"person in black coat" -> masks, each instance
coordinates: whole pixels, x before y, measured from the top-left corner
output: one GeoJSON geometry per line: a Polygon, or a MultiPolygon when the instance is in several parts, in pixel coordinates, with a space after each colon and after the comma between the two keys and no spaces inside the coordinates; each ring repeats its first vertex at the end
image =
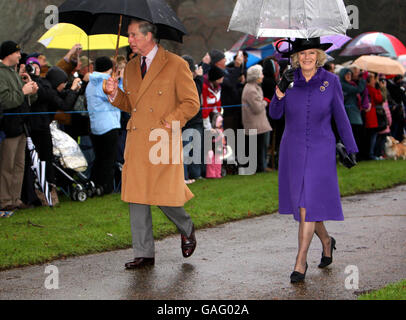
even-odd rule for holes
{"type": "MultiPolygon", "coordinates": [[[[192,183],[196,179],[205,176],[204,155],[204,144],[202,109],[200,109],[198,113],[191,119],[187,122],[182,130],[182,132],[188,129],[195,129],[194,133],[199,133],[201,145],[199,146],[194,135],[193,140],[194,145],[191,151],[188,156],[193,158],[193,152],[196,152],[196,148],[201,147],[201,157],[199,163],[184,164],[185,180],[186,183],[192,183]]],[[[195,82],[199,97],[201,97],[202,92],[203,88],[203,67],[199,66],[197,69],[192,57],[188,55],[183,55],[182,58],[188,62],[190,70],[193,74],[194,82],[195,82]]],[[[184,147],[192,141],[192,137],[188,137],[188,140],[183,141],[183,145],[184,147]]]]}
{"type": "MultiPolygon", "coordinates": [[[[270,143],[274,152],[274,155],[271,154],[270,162],[270,167],[274,169],[278,168],[277,163],[279,148],[282,136],[284,129],[284,117],[276,120],[271,118],[269,115],[269,104],[267,110],[267,116],[270,123],[273,129],[270,135],[270,143]]],[[[264,78],[262,83],[262,87],[264,95],[264,97],[271,101],[275,93],[275,89],[277,84],[276,77],[276,62],[271,58],[266,58],[263,62],[263,70],[264,78]]]]}
{"type": "MultiPolygon", "coordinates": [[[[37,59],[31,58],[26,62],[34,61],[33,65],[36,73],[31,75],[33,81],[38,84],[38,99],[31,107],[31,112],[54,112],[57,110],[67,111],[72,110],[77,98],[80,87],[79,83],[81,79],[75,79],[70,89],[64,89],[69,78],[64,71],[58,67],[52,67],[48,72],[45,79],[40,77],[40,65],[37,59]]],[[[52,139],[49,125],[53,121],[54,114],[34,114],[29,117],[29,128],[32,139],[41,161],[46,161],[46,179],[54,188],[56,183],[55,174],[52,163],[53,155],[53,150],[52,139]]]]}
{"type": "Polygon", "coordinates": [[[392,119],[391,134],[397,141],[402,141],[405,127],[406,95],[404,88],[402,86],[403,77],[400,75],[396,75],[393,80],[387,80],[387,88],[389,92],[389,103],[391,110],[392,119]]]}

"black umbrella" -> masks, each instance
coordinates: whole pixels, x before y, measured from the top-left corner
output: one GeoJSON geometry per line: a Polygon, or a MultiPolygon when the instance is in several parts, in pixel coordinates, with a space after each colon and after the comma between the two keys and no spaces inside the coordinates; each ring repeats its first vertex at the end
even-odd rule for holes
{"type": "Polygon", "coordinates": [[[182,43],[183,36],[187,33],[185,28],[180,20],[175,13],[164,0],[68,0],[59,6],[59,22],[71,23],[83,29],[88,35],[101,34],[116,34],[119,28],[120,22],[120,17],[122,17],[122,27],[120,31],[120,35],[127,36],[127,31],[131,18],[138,18],[147,21],[156,25],[158,29],[157,38],[176,41],[182,43]]]}

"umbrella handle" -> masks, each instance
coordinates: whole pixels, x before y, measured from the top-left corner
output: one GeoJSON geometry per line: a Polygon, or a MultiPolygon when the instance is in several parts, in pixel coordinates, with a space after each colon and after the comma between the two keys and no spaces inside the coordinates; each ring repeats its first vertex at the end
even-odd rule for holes
{"type": "Polygon", "coordinates": [[[293,41],[287,39],[283,39],[278,41],[277,41],[275,45],[275,49],[276,49],[278,53],[283,54],[288,52],[286,52],[280,51],[279,48],[280,44],[284,42],[286,42],[290,44],[288,53],[290,51],[291,45],[293,48],[293,41]]]}
{"type": "MultiPolygon", "coordinates": [[[[120,15],[119,29],[118,30],[116,45],[116,49],[113,63],[113,67],[112,78],[115,80],[117,77],[117,60],[119,45],[120,37],[121,33],[122,21],[123,17],[124,16],[120,15]]],[[[105,94],[110,95],[111,95],[112,92],[107,90],[107,80],[103,80],[103,83],[102,88],[105,94]]]]}

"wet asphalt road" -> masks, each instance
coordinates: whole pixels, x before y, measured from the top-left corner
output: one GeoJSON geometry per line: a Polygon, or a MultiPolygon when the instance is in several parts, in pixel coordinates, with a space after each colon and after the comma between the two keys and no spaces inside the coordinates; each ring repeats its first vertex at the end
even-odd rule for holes
{"type": "Polygon", "coordinates": [[[297,249],[297,224],[292,217],[275,214],[229,223],[212,228],[196,231],[198,246],[192,258],[184,259],[180,252],[180,236],[172,236],[156,242],[156,263],[154,267],[141,270],[124,270],[124,263],[133,258],[131,249],[59,260],[47,264],[9,270],[0,272],[0,299],[84,299],[160,299],[164,300],[181,299],[213,300],[222,299],[231,300],[308,299],[356,299],[359,294],[406,278],[406,185],[379,192],[342,198],[345,222],[326,222],[327,229],[337,241],[333,264],[323,270],[317,268],[321,255],[321,243],[315,235],[308,254],[308,268],[305,284],[291,285],[288,277],[293,270],[297,249]],[[59,272],[59,289],[45,289],[45,280],[50,275],[45,273],[45,268],[51,264],[57,267],[59,272]],[[352,286],[356,285],[356,271],[358,271],[358,289],[352,286]]]}

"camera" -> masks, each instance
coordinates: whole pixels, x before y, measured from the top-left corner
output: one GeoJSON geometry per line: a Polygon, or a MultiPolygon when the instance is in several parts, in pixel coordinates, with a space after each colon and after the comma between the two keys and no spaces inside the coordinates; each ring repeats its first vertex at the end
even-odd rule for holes
{"type": "MultiPolygon", "coordinates": [[[[79,78],[79,76],[78,72],[76,72],[73,74],[74,78],[79,78]]],[[[81,87],[83,82],[81,81],[80,81],[79,84],[81,87]]]]}
{"type": "Polygon", "coordinates": [[[31,62],[25,66],[25,68],[26,72],[30,75],[35,75],[36,71],[36,69],[33,62],[31,62]]]}

